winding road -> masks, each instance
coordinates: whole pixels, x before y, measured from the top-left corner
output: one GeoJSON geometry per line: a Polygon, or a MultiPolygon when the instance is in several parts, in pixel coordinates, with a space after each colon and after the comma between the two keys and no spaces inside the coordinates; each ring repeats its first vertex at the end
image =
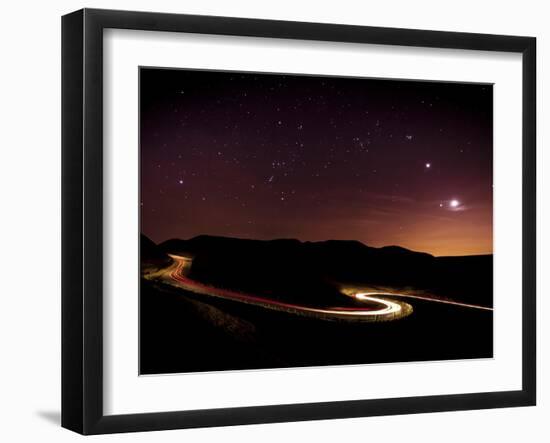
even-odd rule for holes
{"type": "Polygon", "coordinates": [[[387,321],[402,318],[412,313],[413,309],[411,305],[401,300],[394,300],[398,298],[408,298],[453,305],[476,309],[493,310],[486,307],[430,298],[417,295],[402,294],[385,292],[359,292],[348,295],[354,299],[365,303],[365,307],[341,307],[317,308],[289,303],[226,289],[213,287],[191,279],[186,275],[193,259],[176,255],[169,255],[173,260],[172,264],[159,272],[157,276],[167,283],[195,293],[236,301],[259,306],[269,309],[328,319],[344,319],[360,321],[387,321]],[[389,301],[388,297],[394,299],[389,301]]]}

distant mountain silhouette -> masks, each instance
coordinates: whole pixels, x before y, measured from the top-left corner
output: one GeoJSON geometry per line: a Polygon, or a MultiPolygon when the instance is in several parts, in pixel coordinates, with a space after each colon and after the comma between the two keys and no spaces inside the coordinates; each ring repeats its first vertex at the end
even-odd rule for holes
{"type": "Polygon", "coordinates": [[[215,285],[277,297],[281,294],[295,301],[307,302],[313,300],[318,304],[321,297],[326,304],[336,303],[340,296],[337,283],[378,285],[396,288],[411,288],[424,290],[457,300],[492,306],[492,255],[455,257],[435,257],[426,253],[412,251],[399,246],[390,246],[375,248],[354,240],[331,240],[316,242],[302,242],[296,239],[257,240],[202,235],[186,240],[172,239],[162,243],[157,247],[164,252],[185,254],[194,256],[190,277],[215,285]]]}

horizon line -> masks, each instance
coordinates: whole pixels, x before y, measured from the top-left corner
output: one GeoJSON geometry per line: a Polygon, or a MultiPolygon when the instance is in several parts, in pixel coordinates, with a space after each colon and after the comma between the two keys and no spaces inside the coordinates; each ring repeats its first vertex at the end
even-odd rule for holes
{"type": "Polygon", "coordinates": [[[418,250],[395,244],[389,244],[382,246],[372,246],[356,239],[336,239],[314,240],[304,240],[294,237],[283,237],[266,239],[239,237],[223,235],[205,234],[200,234],[187,238],[171,237],[156,243],[151,237],[140,231],[140,235],[143,235],[150,240],[156,245],[159,245],[168,241],[176,240],[177,241],[188,241],[198,237],[208,237],[225,238],[239,240],[258,241],[269,242],[267,241],[288,240],[294,240],[303,243],[320,243],[332,241],[351,242],[357,242],[363,245],[363,246],[375,249],[381,249],[395,247],[422,254],[427,254],[437,258],[454,257],[466,257],[481,256],[494,255],[493,251],[470,254],[465,253],[453,255],[451,254],[436,255],[430,252],[418,250]]]}

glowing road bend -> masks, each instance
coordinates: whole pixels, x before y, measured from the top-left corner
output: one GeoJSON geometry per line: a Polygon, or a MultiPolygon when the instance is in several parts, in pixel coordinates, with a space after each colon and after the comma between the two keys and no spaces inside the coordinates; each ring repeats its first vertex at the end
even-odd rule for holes
{"type": "Polygon", "coordinates": [[[377,295],[382,294],[392,297],[398,297],[409,298],[426,301],[463,307],[482,310],[493,311],[493,308],[477,305],[464,303],[441,299],[437,299],[429,297],[422,296],[409,294],[403,294],[387,292],[380,293],[376,292],[367,292],[363,293],[357,293],[352,296],[358,299],[362,300],[369,297],[373,295],[377,295]]]}
{"type": "Polygon", "coordinates": [[[346,307],[316,308],[288,303],[210,286],[193,280],[185,275],[185,270],[190,267],[192,259],[175,255],[169,255],[175,261],[171,266],[162,271],[161,276],[169,282],[192,292],[256,305],[275,310],[293,312],[316,317],[350,319],[368,321],[384,321],[402,318],[412,313],[412,306],[400,300],[389,300],[380,296],[391,297],[408,298],[457,306],[462,307],[493,311],[491,308],[446,300],[436,299],[419,295],[393,293],[389,292],[359,292],[349,295],[357,300],[371,304],[368,308],[346,307]]]}
{"type": "Polygon", "coordinates": [[[391,320],[407,316],[412,312],[412,308],[409,304],[399,301],[392,301],[369,294],[355,294],[356,299],[372,304],[367,308],[348,307],[324,308],[316,308],[288,303],[225,289],[213,287],[188,278],[185,274],[185,270],[190,266],[192,259],[174,255],[169,255],[175,262],[163,272],[162,276],[170,282],[193,292],[221,298],[229,299],[260,306],[270,309],[297,313],[305,315],[329,318],[343,318],[367,321],[378,321],[391,320]]]}

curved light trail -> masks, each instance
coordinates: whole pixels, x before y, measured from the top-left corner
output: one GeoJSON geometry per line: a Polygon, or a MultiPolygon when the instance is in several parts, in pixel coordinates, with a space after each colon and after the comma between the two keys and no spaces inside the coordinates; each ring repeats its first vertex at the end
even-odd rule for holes
{"type": "Polygon", "coordinates": [[[416,295],[408,294],[403,294],[388,292],[366,292],[362,293],[359,293],[352,295],[355,298],[361,300],[367,299],[373,295],[385,295],[391,297],[399,297],[416,299],[426,301],[439,303],[463,307],[484,310],[493,311],[493,308],[478,305],[470,304],[435,298],[416,295]]]}
{"type": "Polygon", "coordinates": [[[372,305],[367,308],[351,307],[317,308],[284,302],[221,288],[217,288],[191,279],[185,275],[185,271],[190,267],[192,259],[174,255],[169,255],[175,262],[162,273],[163,277],[183,288],[193,292],[260,306],[270,309],[326,318],[344,318],[368,321],[381,321],[397,319],[408,315],[412,312],[412,308],[409,304],[399,301],[391,301],[377,296],[369,295],[358,299],[372,305]]]}
{"type": "Polygon", "coordinates": [[[350,296],[356,300],[368,303],[370,307],[341,307],[319,308],[288,303],[222,288],[218,288],[193,280],[186,276],[186,271],[190,267],[192,259],[175,255],[169,255],[175,261],[172,265],[160,272],[160,276],[171,284],[196,293],[255,305],[270,309],[330,319],[345,319],[367,321],[386,321],[402,318],[412,313],[413,309],[411,305],[401,300],[388,300],[388,297],[408,298],[485,310],[493,310],[486,307],[408,294],[402,294],[387,292],[356,292],[350,296]]]}

